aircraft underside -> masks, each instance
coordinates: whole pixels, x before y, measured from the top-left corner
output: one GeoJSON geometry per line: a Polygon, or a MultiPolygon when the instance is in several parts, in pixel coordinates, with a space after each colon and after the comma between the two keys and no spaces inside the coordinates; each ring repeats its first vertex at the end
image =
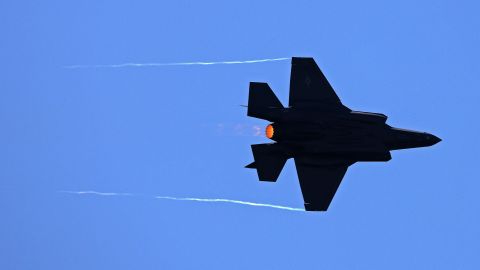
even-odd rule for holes
{"type": "Polygon", "coordinates": [[[261,181],[276,182],[286,161],[292,157],[294,160],[307,211],[326,211],[330,204],[349,166],[360,161],[387,161],[391,159],[390,150],[430,146],[440,141],[438,137],[427,133],[393,128],[386,124],[387,116],[377,113],[354,111],[343,105],[331,86],[312,58],[299,58],[293,57],[290,84],[289,106],[284,108],[267,83],[251,82],[248,105],[248,116],[267,120],[271,122],[266,129],[266,137],[276,142],[270,143],[251,145],[255,161],[245,167],[255,169],[261,181]]]}

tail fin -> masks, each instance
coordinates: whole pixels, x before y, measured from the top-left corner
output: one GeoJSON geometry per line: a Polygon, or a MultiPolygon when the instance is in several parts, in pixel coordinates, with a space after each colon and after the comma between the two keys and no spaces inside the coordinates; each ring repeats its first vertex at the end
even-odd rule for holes
{"type": "Polygon", "coordinates": [[[288,156],[284,153],[283,149],[276,144],[257,144],[251,146],[254,157],[254,162],[246,166],[246,168],[256,168],[258,175],[260,181],[266,181],[275,182],[278,178],[288,158],[288,156]]]}
{"type": "Polygon", "coordinates": [[[248,111],[247,115],[249,116],[267,120],[274,121],[279,117],[279,113],[284,107],[267,83],[255,82],[250,82],[249,93],[248,107],[248,111]]]}

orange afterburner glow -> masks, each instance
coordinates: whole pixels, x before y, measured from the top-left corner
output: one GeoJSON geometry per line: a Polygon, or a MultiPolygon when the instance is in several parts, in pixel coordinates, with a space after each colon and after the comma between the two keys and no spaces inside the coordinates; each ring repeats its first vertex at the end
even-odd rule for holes
{"type": "Polygon", "coordinates": [[[273,137],[274,133],[274,129],[272,125],[268,125],[266,128],[266,137],[270,139],[273,137]]]}

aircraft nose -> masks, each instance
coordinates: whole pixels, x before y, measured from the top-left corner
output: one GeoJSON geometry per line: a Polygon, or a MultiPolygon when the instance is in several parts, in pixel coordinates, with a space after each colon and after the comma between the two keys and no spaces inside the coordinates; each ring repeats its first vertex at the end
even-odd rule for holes
{"type": "Polygon", "coordinates": [[[438,137],[432,134],[428,134],[427,132],[428,136],[427,134],[427,140],[429,141],[430,145],[434,145],[441,141],[442,140],[438,137]]]}
{"type": "Polygon", "coordinates": [[[432,135],[432,138],[433,144],[440,143],[438,142],[442,141],[440,138],[434,135],[432,135]]]}

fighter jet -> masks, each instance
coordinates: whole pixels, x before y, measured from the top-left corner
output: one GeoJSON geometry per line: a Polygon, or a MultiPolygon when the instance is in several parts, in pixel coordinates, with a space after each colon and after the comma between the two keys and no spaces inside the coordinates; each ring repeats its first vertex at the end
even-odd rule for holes
{"type": "Polygon", "coordinates": [[[391,159],[391,150],[431,146],[441,141],[441,139],[429,133],[403,129],[392,127],[386,124],[387,116],[380,113],[354,111],[343,105],[336,93],[319,68],[313,58],[292,57],[292,62],[290,82],[289,107],[284,107],[267,83],[259,82],[251,82],[249,87],[248,116],[270,121],[266,128],[266,137],[275,143],[255,144],[251,146],[255,162],[245,166],[256,170],[260,181],[276,182],[286,161],[290,158],[294,159],[303,196],[305,209],[309,211],[326,211],[330,204],[349,166],[357,162],[385,162],[391,159]]]}

